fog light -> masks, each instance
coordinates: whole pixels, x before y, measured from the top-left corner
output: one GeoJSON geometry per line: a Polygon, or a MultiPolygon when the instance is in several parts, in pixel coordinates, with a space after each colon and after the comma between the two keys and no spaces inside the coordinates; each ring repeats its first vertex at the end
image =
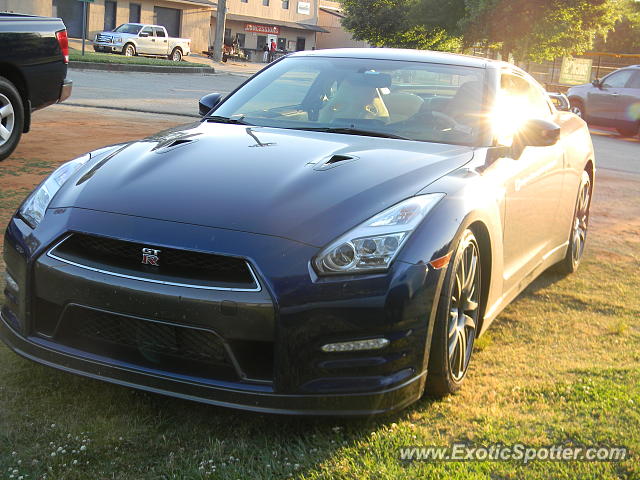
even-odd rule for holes
{"type": "Polygon", "coordinates": [[[8,290],[12,293],[13,293],[17,296],[19,293],[19,287],[17,283],[9,273],[5,272],[5,281],[7,290],[8,290]]]}
{"type": "Polygon", "coordinates": [[[347,342],[343,342],[327,344],[321,347],[322,352],[343,352],[352,351],[375,350],[384,348],[390,343],[388,339],[384,338],[378,338],[374,339],[371,339],[347,342]]]}

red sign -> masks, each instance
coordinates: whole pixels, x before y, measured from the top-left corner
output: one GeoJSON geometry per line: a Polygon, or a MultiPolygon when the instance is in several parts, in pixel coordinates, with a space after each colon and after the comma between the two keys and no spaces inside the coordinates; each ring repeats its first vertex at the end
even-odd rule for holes
{"type": "Polygon", "coordinates": [[[276,26],[263,25],[259,24],[253,24],[249,23],[245,25],[245,31],[261,33],[278,35],[280,32],[280,27],[276,26]]]}

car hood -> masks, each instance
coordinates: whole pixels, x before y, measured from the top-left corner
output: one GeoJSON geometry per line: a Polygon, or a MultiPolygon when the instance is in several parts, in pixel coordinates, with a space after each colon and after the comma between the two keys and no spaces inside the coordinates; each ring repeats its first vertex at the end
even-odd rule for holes
{"type": "Polygon", "coordinates": [[[171,130],[145,140],[128,144],[90,163],[60,189],[50,208],[74,207],[283,237],[316,246],[321,246],[384,209],[415,194],[432,182],[470,161],[474,150],[468,147],[381,138],[202,122],[198,124],[171,130]]]}

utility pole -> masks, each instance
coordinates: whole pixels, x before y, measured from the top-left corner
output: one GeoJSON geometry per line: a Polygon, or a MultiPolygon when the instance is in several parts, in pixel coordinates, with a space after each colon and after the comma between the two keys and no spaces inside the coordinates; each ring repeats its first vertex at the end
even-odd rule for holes
{"type": "Polygon", "coordinates": [[[217,11],[216,24],[213,56],[213,60],[218,62],[222,61],[224,37],[226,20],[226,0],[218,0],[217,5],[217,11]]]}
{"type": "Polygon", "coordinates": [[[82,12],[83,17],[82,28],[82,56],[86,55],[85,54],[85,49],[86,33],[87,27],[86,23],[87,17],[87,2],[83,0],[82,4],[83,8],[83,14],[82,12]]]}

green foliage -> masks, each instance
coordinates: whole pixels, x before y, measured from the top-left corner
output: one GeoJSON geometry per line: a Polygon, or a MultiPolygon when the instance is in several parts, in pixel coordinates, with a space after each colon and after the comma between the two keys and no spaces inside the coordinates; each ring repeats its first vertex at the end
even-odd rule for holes
{"type": "Polygon", "coordinates": [[[605,35],[600,36],[596,39],[595,50],[616,53],[640,53],[640,4],[632,1],[623,12],[622,17],[614,26],[612,30],[605,35]]]}
{"type": "Polygon", "coordinates": [[[630,0],[344,0],[343,5],[347,16],[343,22],[344,26],[353,32],[355,39],[369,41],[372,45],[455,51],[474,45],[499,46],[504,57],[510,53],[518,59],[544,60],[566,55],[583,53],[593,47],[594,38],[605,35],[622,16],[630,0]]]}
{"type": "Polygon", "coordinates": [[[593,47],[593,39],[598,35],[602,35],[612,28],[621,13],[621,0],[467,0],[468,14],[460,23],[465,29],[465,41],[469,44],[481,41],[500,44],[503,55],[511,53],[518,59],[548,60],[562,56],[583,53],[593,47]]]}
{"type": "Polygon", "coordinates": [[[458,16],[464,11],[464,0],[456,0],[449,2],[440,2],[433,0],[344,0],[342,4],[347,15],[342,24],[352,32],[355,39],[364,40],[375,46],[380,46],[451,51],[459,51],[463,41],[454,29],[458,16]],[[459,11],[453,16],[449,15],[448,3],[456,3],[459,11]]]}

